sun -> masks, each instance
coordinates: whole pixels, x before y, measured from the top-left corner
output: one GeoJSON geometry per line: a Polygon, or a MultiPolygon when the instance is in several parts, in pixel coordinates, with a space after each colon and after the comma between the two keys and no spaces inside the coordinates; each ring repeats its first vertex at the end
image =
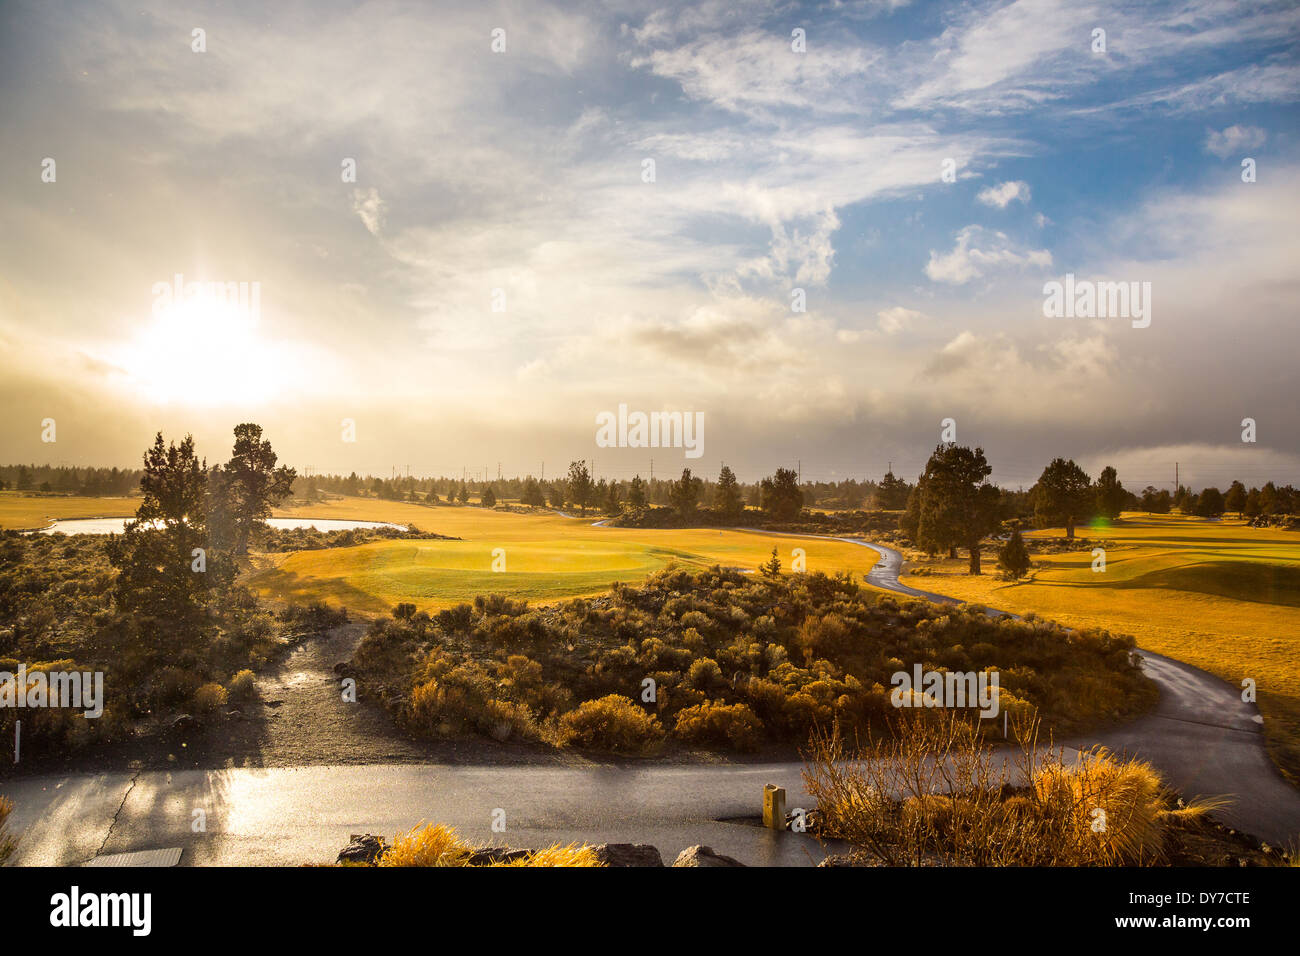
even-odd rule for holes
{"type": "Polygon", "coordinates": [[[285,371],[271,347],[258,335],[258,315],[241,305],[205,298],[195,298],[164,307],[127,343],[116,351],[116,364],[124,370],[132,387],[154,403],[205,406],[259,404],[272,398],[281,390],[285,371]]]}

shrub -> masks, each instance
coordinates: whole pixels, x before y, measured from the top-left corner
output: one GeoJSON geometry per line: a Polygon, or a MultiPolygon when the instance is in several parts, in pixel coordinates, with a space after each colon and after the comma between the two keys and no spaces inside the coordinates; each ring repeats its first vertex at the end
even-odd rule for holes
{"type": "Polygon", "coordinates": [[[711,658],[696,659],[690,666],[687,675],[687,684],[694,689],[705,691],[720,688],[725,682],[720,668],[717,662],[711,658]]]}
{"type": "Polygon", "coordinates": [[[236,673],[230,680],[228,684],[228,691],[229,697],[235,700],[251,700],[255,695],[256,689],[255,676],[251,670],[245,669],[236,673]]]}
{"type": "Polygon", "coordinates": [[[558,741],[560,745],[625,754],[644,754],[649,752],[662,740],[662,731],[656,717],[647,713],[628,698],[614,693],[598,699],[586,701],[560,718],[558,728],[558,741]]]}
{"type": "Polygon", "coordinates": [[[742,703],[727,705],[714,701],[707,701],[701,704],[685,708],[678,714],[673,733],[680,739],[691,743],[730,747],[742,751],[752,751],[758,749],[762,738],[763,724],[750,708],[742,703]]]}
{"type": "Polygon", "coordinates": [[[213,682],[202,685],[193,694],[192,705],[196,711],[202,713],[209,713],[226,704],[228,696],[226,690],[221,684],[213,682]]]}
{"type": "Polygon", "coordinates": [[[7,859],[11,856],[16,848],[16,840],[8,833],[7,826],[8,819],[13,809],[13,803],[5,797],[0,796],[0,865],[4,864],[7,859]]]}
{"type": "Polygon", "coordinates": [[[844,839],[888,865],[922,865],[936,860],[948,864],[994,866],[1082,866],[1153,865],[1164,860],[1167,831],[1194,823],[1224,803],[1214,799],[1175,806],[1158,773],[1148,764],[1097,749],[1067,763],[1063,751],[1038,746],[1036,719],[1021,720],[1015,726],[1016,774],[1029,785],[1018,790],[1010,784],[1010,764],[981,742],[977,726],[953,715],[937,719],[918,712],[899,720],[893,736],[850,752],[838,731],[815,734],[803,780],[822,814],[823,835],[844,839]]]}
{"type": "Polygon", "coordinates": [[[176,705],[192,698],[202,683],[201,677],[192,671],[177,667],[168,666],[158,670],[153,683],[153,696],[156,701],[164,705],[176,705]]]}

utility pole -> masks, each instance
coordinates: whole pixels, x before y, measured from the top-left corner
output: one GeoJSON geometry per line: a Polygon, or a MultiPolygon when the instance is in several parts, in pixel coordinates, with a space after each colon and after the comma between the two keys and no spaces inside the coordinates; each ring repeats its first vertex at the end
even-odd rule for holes
{"type": "Polygon", "coordinates": [[[802,485],[802,479],[801,475],[802,471],[801,464],[801,458],[798,461],[798,483],[802,485]]]}
{"type": "Polygon", "coordinates": [[[652,483],[654,479],[654,472],[653,474],[654,465],[653,458],[650,458],[650,482],[652,483]]]}
{"type": "Polygon", "coordinates": [[[545,464],[543,459],[541,463],[541,474],[540,481],[544,483],[545,464]]]}
{"type": "Polygon", "coordinates": [[[1175,482],[1175,496],[1180,486],[1179,481],[1179,464],[1177,461],[1175,464],[1176,473],[1175,482]]]}

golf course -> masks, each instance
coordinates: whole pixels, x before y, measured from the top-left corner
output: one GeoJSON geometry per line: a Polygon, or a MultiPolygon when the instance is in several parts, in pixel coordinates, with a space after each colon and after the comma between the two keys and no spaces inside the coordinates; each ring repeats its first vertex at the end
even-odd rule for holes
{"type": "MultiPolygon", "coordinates": [[[[967,561],[909,553],[901,584],[1022,615],[1033,613],[1071,627],[1094,627],[1132,635],[1140,647],[1204,669],[1236,687],[1253,680],[1272,758],[1293,781],[1300,779],[1300,657],[1295,646],[1300,624],[1300,536],[1279,528],[1255,528],[1238,519],[1125,513],[1120,520],[1079,527],[1077,547],[1042,552],[1041,545],[1064,538],[1063,528],[1049,528],[1026,533],[1034,553],[1032,570],[1020,581],[1005,580],[990,559],[981,577],[966,574],[967,561]],[[1095,548],[1105,548],[1105,570],[1096,570],[1095,548]]],[[[342,497],[274,509],[276,517],[345,519],[392,522],[444,535],[446,539],[393,539],[346,547],[254,555],[245,582],[262,597],[274,601],[319,601],[365,615],[387,614],[400,602],[433,612],[491,592],[539,604],[605,593],[612,582],[636,583],[673,562],[692,569],[718,565],[750,571],[769,559],[775,545],[784,571],[792,570],[796,548],[802,548],[807,571],[851,572],[860,582],[879,558],[872,550],[832,539],[719,529],[640,529],[600,526],[598,514],[571,517],[543,509],[529,513],[456,506],[433,507],[369,497],[342,497]]],[[[35,530],[61,518],[132,515],[139,499],[0,494],[0,526],[35,530]]]]}
{"type": "MultiPolygon", "coordinates": [[[[906,585],[1019,614],[1033,613],[1072,627],[1094,627],[1134,636],[1141,647],[1209,671],[1236,686],[1253,679],[1272,759],[1293,781],[1300,778],[1300,658],[1295,645],[1300,626],[1300,536],[1277,528],[1253,528],[1238,520],[1126,513],[1120,522],[1078,528],[1080,549],[1034,555],[1034,569],[1021,582],[1004,581],[991,562],[982,576],[967,575],[965,559],[918,559],[900,579],[906,585]],[[1106,549],[1105,572],[1093,571],[1095,547],[1106,549]]],[[[248,582],[264,597],[282,600],[321,600],[363,613],[383,613],[401,601],[432,611],[490,592],[540,602],[603,593],[612,581],[636,582],[673,561],[684,566],[758,568],[776,544],[785,571],[795,546],[806,550],[807,570],[864,575],[878,558],[871,550],[839,541],[712,529],[648,530],[596,526],[597,517],[567,518],[554,513],[517,514],[466,507],[433,508],[364,498],[346,498],[276,513],[408,523],[462,540],[393,540],[352,547],[266,556],[248,582]],[[495,548],[504,549],[505,573],[491,571],[495,548]]],[[[1062,528],[1027,533],[1029,541],[1064,537],[1062,528]]]]}
{"type": "Polygon", "coordinates": [[[406,524],[461,540],[388,539],[352,547],[261,556],[247,583],[262,596],[274,600],[319,600],[362,613],[384,613],[399,603],[411,603],[421,610],[438,610],[491,592],[538,602],[605,593],[612,582],[636,583],[673,562],[685,567],[703,568],[715,565],[751,570],[768,560],[775,545],[784,570],[791,569],[795,547],[804,549],[807,571],[865,573],[875,559],[871,552],[844,542],[715,529],[655,530],[597,527],[598,516],[567,517],[551,512],[524,514],[469,507],[433,508],[368,499],[349,498],[300,508],[277,510],[276,515],[380,520],[406,524]]]}
{"type": "MultiPolygon", "coordinates": [[[[1239,688],[1246,679],[1254,680],[1271,756],[1293,781],[1300,779],[1300,655],[1296,643],[1300,625],[1300,535],[1277,528],[1254,528],[1239,520],[1125,513],[1120,522],[1078,528],[1077,535],[1090,543],[1075,550],[1033,555],[1034,567],[1020,582],[1004,581],[996,572],[970,577],[964,559],[919,559],[900,580],[907,585],[1018,614],[1034,613],[1072,627],[1096,627],[1133,635],[1141,647],[1209,671],[1239,688]],[[1105,571],[1093,571],[1095,547],[1105,550],[1105,571]]],[[[1063,528],[1026,532],[1026,541],[1063,538],[1063,528]]]]}

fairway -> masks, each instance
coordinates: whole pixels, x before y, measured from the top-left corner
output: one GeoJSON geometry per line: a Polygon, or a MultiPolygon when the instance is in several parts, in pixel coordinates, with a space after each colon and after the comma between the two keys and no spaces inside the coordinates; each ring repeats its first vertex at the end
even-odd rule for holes
{"type": "Polygon", "coordinates": [[[118,517],[133,516],[141,503],[138,497],[35,496],[20,492],[0,492],[0,528],[14,530],[31,530],[46,527],[53,521],[73,518],[118,517]]]}
{"type": "Polygon", "coordinates": [[[784,569],[790,570],[794,547],[805,549],[807,571],[866,573],[877,559],[872,550],[850,544],[769,534],[704,529],[656,530],[593,527],[597,517],[567,518],[553,513],[515,514],[465,507],[425,508],[408,504],[351,499],[282,513],[288,515],[400,521],[463,540],[399,540],[374,542],[360,546],[265,556],[247,583],[264,596],[284,600],[325,600],[362,613],[385,613],[399,602],[410,602],[422,609],[441,609],[489,592],[540,602],[604,593],[613,581],[636,583],[671,563],[700,568],[716,565],[752,570],[768,559],[775,544],[784,569]],[[493,572],[493,549],[504,550],[505,571],[493,572]]]}
{"type": "MultiPolygon", "coordinates": [[[[1117,526],[1079,528],[1078,535],[1101,541],[1106,553],[1106,571],[1094,573],[1092,550],[1034,556],[1035,571],[1016,585],[999,579],[993,558],[980,578],[965,574],[965,559],[924,562],[934,573],[902,577],[911,586],[1018,613],[1034,612],[1072,627],[1094,626],[1135,636],[1139,646],[1210,671],[1238,688],[1246,677],[1255,681],[1271,754],[1293,781],[1300,779],[1300,575],[1300,534],[1273,528],[1250,528],[1240,521],[1129,514],[1117,526]]],[[[1026,534],[1026,538],[1064,536],[1060,528],[1026,534]]]]}

